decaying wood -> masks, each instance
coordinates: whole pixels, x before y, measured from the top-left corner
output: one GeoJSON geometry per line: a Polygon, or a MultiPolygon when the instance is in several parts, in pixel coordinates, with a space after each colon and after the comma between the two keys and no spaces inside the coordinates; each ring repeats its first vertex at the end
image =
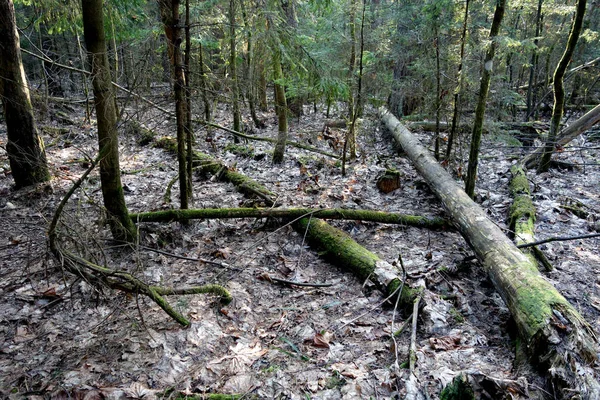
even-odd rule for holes
{"type": "MultiPolygon", "coordinates": [[[[369,279],[387,296],[394,294],[403,283],[398,277],[398,272],[396,268],[387,262],[357,243],[346,233],[318,219],[305,217],[293,224],[295,229],[307,239],[308,243],[320,250],[320,255],[333,264],[351,272],[360,279],[365,280],[369,279]]],[[[405,284],[401,293],[395,293],[399,297],[399,305],[403,307],[412,303],[416,293],[405,284]]]]}
{"type": "Polygon", "coordinates": [[[390,169],[387,169],[385,173],[377,178],[376,186],[381,192],[385,193],[389,193],[399,188],[400,186],[400,179],[401,175],[399,171],[390,169]]]}
{"type": "Polygon", "coordinates": [[[444,205],[450,217],[475,252],[494,285],[506,304],[513,318],[533,364],[548,371],[553,387],[565,398],[572,398],[573,393],[577,393],[581,399],[600,399],[600,385],[590,366],[597,360],[598,341],[592,329],[570,303],[547,281],[540,275],[534,263],[517,248],[487,216],[484,210],[470,199],[462,189],[407,129],[384,108],[380,108],[380,117],[432,190],[444,205]]]}
{"type": "MultiPolygon", "coordinates": [[[[514,239],[517,246],[534,243],[535,231],[536,209],[531,198],[530,186],[524,169],[518,165],[514,165],[511,169],[510,191],[513,201],[509,210],[509,228],[514,234],[514,239]]],[[[528,254],[533,256],[549,271],[553,271],[553,266],[541,250],[535,246],[529,246],[521,250],[528,254]]]]}
{"type": "MultiPolygon", "coordinates": [[[[578,119],[567,127],[561,130],[556,139],[555,148],[563,147],[571,141],[600,122],[600,105],[597,106],[578,119]]],[[[543,152],[543,148],[539,148],[531,153],[520,161],[521,164],[528,168],[535,166],[543,152]]]]}
{"type": "MultiPolygon", "coordinates": [[[[299,234],[305,235],[310,244],[321,250],[320,255],[336,266],[348,270],[356,275],[361,279],[371,279],[385,293],[390,294],[395,292],[400,287],[401,283],[394,268],[388,263],[357,243],[342,231],[316,218],[310,218],[310,213],[300,213],[299,219],[293,225],[299,234]]],[[[277,196],[259,183],[244,175],[225,168],[225,172],[221,175],[221,180],[233,183],[240,192],[252,195],[252,193],[244,190],[248,187],[252,187],[253,191],[257,191],[272,199],[269,205],[275,204],[277,196]]],[[[216,173],[222,169],[224,164],[210,156],[195,152],[195,160],[202,169],[211,173],[216,173]]],[[[181,212],[187,213],[194,210],[169,210],[172,214],[165,220],[173,220],[181,212]]],[[[412,292],[407,284],[400,295],[412,300],[412,292]]],[[[339,211],[320,210],[318,211],[331,212],[330,216],[340,215],[339,211]]],[[[164,142],[171,143],[170,147],[174,147],[172,137],[164,142]]]]}
{"type": "Polygon", "coordinates": [[[294,208],[285,209],[281,208],[224,208],[214,209],[206,208],[204,209],[193,209],[183,210],[177,209],[131,214],[131,218],[137,222],[158,222],[181,221],[195,219],[222,219],[245,218],[281,218],[291,220],[307,216],[322,219],[356,220],[403,225],[434,229],[443,229],[451,227],[444,218],[403,214],[399,213],[364,210],[294,208]]]}

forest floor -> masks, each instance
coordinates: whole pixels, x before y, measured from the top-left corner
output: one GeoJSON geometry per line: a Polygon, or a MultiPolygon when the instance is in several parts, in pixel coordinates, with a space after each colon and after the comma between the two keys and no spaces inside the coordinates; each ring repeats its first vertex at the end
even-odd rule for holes
{"type": "MultiPolygon", "coordinates": [[[[212,295],[170,296],[170,303],[193,323],[184,330],[149,299],[107,289],[99,290],[65,271],[48,251],[46,230],[57,205],[96,153],[95,126],[84,121],[83,109],[54,105],[40,121],[53,177],[51,184],[14,191],[4,148],[7,139],[3,122],[0,128],[0,296],[0,398],[170,398],[175,394],[234,393],[265,398],[316,399],[405,398],[410,326],[394,341],[391,336],[409,316],[393,310],[373,286],[322,260],[291,227],[267,220],[202,220],[189,223],[141,224],[139,246],[114,245],[104,224],[97,170],[72,197],[63,217],[60,236],[82,254],[108,266],[129,271],[149,283],[178,287],[220,282],[232,293],[234,301],[225,307],[212,295]],[[266,274],[295,282],[330,283],[331,287],[284,286],[261,278],[266,274]],[[69,118],[57,122],[56,111],[68,112],[69,118]],[[62,133],[47,127],[66,128],[62,133]]],[[[390,264],[402,257],[409,285],[425,284],[424,307],[418,316],[416,377],[427,398],[437,399],[443,387],[461,372],[470,376],[479,399],[523,399],[549,391],[540,373],[515,360],[513,330],[509,312],[476,261],[463,261],[473,253],[458,232],[350,221],[330,221],[390,264]]],[[[198,127],[197,147],[276,192],[283,207],[298,207],[366,209],[443,216],[443,208],[407,159],[402,157],[373,113],[368,113],[360,127],[358,160],[351,163],[344,178],[336,160],[288,146],[284,165],[272,166],[270,143],[251,142],[228,148],[232,135],[215,130],[214,148],[205,141],[206,129],[198,127]],[[402,187],[386,195],[379,192],[374,182],[387,166],[402,171],[402,187]]],[[[535,237],[577,236],[598,229],[600,214],[600,149],[584,135],[559,158],[579,165],[571,170],[555,170],[539,175],[530,172],[538,214],[535,237]],[[575,206],[586,212],[575,215],[564,206],[575,206]]],[[[541,247],[556,269],[542,274],[580,311],[596,332],[600,332],[600,238],[547,243],[541,247]]],[[[177,174],[176,159],[161,148],[138,145],[138,136],[120,135],[122,179],[130,212],[155,210],[178,206],[177,184],[173,187],[172,204],[165,203],[164,194],[169,181],[177,174]]],[[[526,152],[505,135],[488,135],[483,141],[477,199],[503,230],[510,201],[507,173],[511,164],[526,152]]],[[[231,184],[194,176],[194,208],[237,207],[248,202],[231,184]]],[[[325,116],[311,112],[291,123],[291,141],[308,142],[330,152],[332,145],[341,146],[344,130],[331,128],[329,141],[320,133],[325,116]]],[[[154,111],[134,112],[127,108],[126,118],[135,118],[160,135],[174,135],[174,122],[154,111]]],[[[264,115],[268,127],[253,134],[276,137],[276,120],[273,113],[264,115]]],[[[218,109],[215,122],[229,127],[228,110],[218,109]]],[[[432,133],[416,132],[424,144],[431,145],[432,133]]],[[[459,162],[448,167],[455,176],[460,173],[459,162]]],[[[463,139],[460,154],[468,153],[463,139]]]]}

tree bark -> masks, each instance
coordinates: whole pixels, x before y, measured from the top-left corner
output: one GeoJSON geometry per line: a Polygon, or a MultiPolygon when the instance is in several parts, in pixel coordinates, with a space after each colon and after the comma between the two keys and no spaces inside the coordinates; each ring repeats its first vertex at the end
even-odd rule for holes
{"type": "MultiPolygon", "coordinates": [[[[555,141],[555,148],[564,146],[581,134],[600,122],[600,105],[598,105],[583,116],[561,131],[555,141]]],[[[520,163],[528,168],[530,168],[537,164],[538,161],[543,152],[543,148],[539,148],[520,161],[520,163]]]]}
{"type": "Polygon", "coordinates": [[[124,197],[120,176],[117,128],[117,116],[105,41],[102,0],[82,0],[82,12],[85,42],[92,68],[92,79],[95,105],[97,117],[100,164],[100,175],[104,204],[109,214],[109,223],[113,237],[118,240],[133,241],[137,235],[136,227],[130,219],[124,197]]]}
{"type": "MultiPolygon", "coordinates": [[[[236,47],[235,12],[235,0],[229,0],[229,31],[230,53],[229,62],[232,84],[232,97],[233,119],[233,130],[240,132],[241,130],[241,119],[239,103],[239,85],[237,75],[237,69],[236,62],[237,62],[236,47]]],[[[234,136],[234,141],[239,142],[238,138],[234,136]]]]}
{"type": "Polygon", "coordinates": [[[29,93],[28,85],[23,66],[20,49],[20,43],[16,25],[14,5],[12,0],[0,0],[0,91],[7,128],[8,139],[6,148],[15,185],[18,188],[50,180],[50,175],[48,171],[43,141],[38,134],[29,93]]]}
{"type": "Polygon", "coordinates": [[[564,75],[575,49],[582,28],[583,20],[586,8],[586,0],[578,0],[576,11],[565,51],[558,64],[553,77],[554,95],[554,103],[549,134],[545,144],[538,168],[538,172],[544,172],[548,170],[550,165],[550,161],[556,145],[556,137],[557,137],[564,110],[565,92],[563,82],[564,75]]]}
{"type": "Polygon", "coordinates": [[[496,0],[496,6],[490,33],[490,43],[485,57],[480,85],[479,95],[475,115],[475,119],[473,127],[465,190],[469,197],[474,198],[475,186],[477,175],[477,166],[484,119],[486,104],[493,67],[493,61],[495,52],[496,44],[495,40],[499,32],[505,9],[506,0],[496,0]]]}
{"type": "Polygon", "coordinates": [[[202,219],[257,218],[281,218],[290,220],[307,216],[320,219],[356,220],[395,224],[434,229],[443,229],[451,227],[443,218],[433,217],[367,210],[325,209],[297,208],[286,209],[278,208],[272,209],[250,208],[225,208],[211,209],[205,208],[203,209],[171,210],[157,211],[131,214],[131,218],[137,222],[165,222],[177,220],[202,219]]]}
{"type": "Polygon", "coordinates": [[[176,106],[176,117],[178,152],[177,156],[178,160],[179,183],[180,189],[180,208],[184,209],[188,209],[188,184],[186,162],[186,136],[185,132],[186,116],[185,83],[185,77],[182,60],[181,49],[181,28],[179,25],[179,10],[180,0],[158,0],[160,9],[162,23],[163,23],[167,40],[168,50],[169,56],[171,60],[172,72],[174,79],[174,90],[176,106]]]}
{"type": "Polygon", "coordinates": [[[272,161],[275,165],[283,162],[288,133],[287,112],[287,103],[285,95],[285,89],[283,85],[283,73],[281,63],[281,53],[279,49],[273,49],[273,59],[274,79],[276,108],[278,119],[278,135],[276,144],[273,153],[272,161]]]}
{"type": "Polygon", "coordinates": [[[460,56],[457,74],[458,76],[458,82],[454,92],[453,101],[453,112],[450,132],[448,136],[448,140],[445,157],[448,161],[451,156],[454,141],[459,123],[459,102],[461,93],[463,88],[464,77],[463,70],[462,72],[465,56],[465,48],[467,31],[469,7],[470,0],[466,0],[465,5],[465,9],[462,28],[460,50],[460,56]]]}
{"type": "Polygon", "coordinates": [[[471,246],[509,309],[533,364],[548,370],[552,383],[565,398],[571,398],[574,389],[584,399],[600,399],[600,386],[590,367],[597,359],[598,342],[591,328],[565,298],[547,281],[541,277],[534,263],[517,248],[498,226],[488,219],[485,211],[468,196],[444,169],[433,159],[429,153],[400,122],[382,107],[380,117],[435,194],[443,203],[451,219],[471,246]]]}

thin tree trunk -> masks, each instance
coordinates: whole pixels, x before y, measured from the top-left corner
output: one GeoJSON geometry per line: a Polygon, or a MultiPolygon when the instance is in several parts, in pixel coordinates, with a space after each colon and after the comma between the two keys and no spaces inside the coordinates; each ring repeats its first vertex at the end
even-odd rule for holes
{"type": "MultiPolygon", "coordinates": [[[[237,69],[236,62],[237,62],[236,47],[235,12],[235,0],[229,0],[229,18],[230,52],[229,64],[232,83],[232,96],[233,120],[233,130],[241,132],[241,119],[239,103],[239,85],[237,75],[237,69]]],[[[234,137],[235,142],[239,141],[238,137],[234,137]]]]}
{"type": "Polygon", "coordinates": [[[100,175],[104,204],[109,214],[109,222],[112,234],[115,239],[133,241],[137,235],[137,231],[129,216],[124,197],[120,176],[117,127],[117,114],[114,104],[114,94],[111,82],[111,77],[104,32],[102,0],[82,0],[82,12],[86,47],[90,57],[90,62],[92,69],[92,80],[97,118],[100,161],[100,175]]]}
{"type": "Polygon", "coordinates": [[[440,118],[442,94],[441,93],[441,82],[440,59],[440,52],[439,47],[440,47],[438,31],[437,21],[435,21],[435,42],[436,66],[436,123],[434,145],[434,153],[436,160],[440,161],[440,118]]]}
{"type": "Polygon", "coordinates": [[[518,329],[524,348],[528,350],[533,365],[548,372],[553,387],[565,398],[572,398],[573,393],[577,393],[580,399],[600,399],[600,384],[594,377],[592,366],[597,360],[598,342],[592,329],[575,309],[551,284],[540,275],[534,263],[517,248],[495,223],[488,219],[486,212],[469,198],[449,174],[438,164],[418,141],[390,112],[382,108],[379,113],[381,118],[416,168],[445,207],[449,216],[470,245],[508,308],[518,329]]]}
{"type": "Polygon", "coordinates": [[[564,109],[565,92],[563,82],[565,72],[570,62],[574,51],[582,28],[583,20],[586,8],[586,0],[578,0],[577,7],[566,48],[556,69],[553,77],[554,95],[554,104],[549,134],[545,144],[543,153],[538,168],[538,172],[544,172],[548,170],[550,165],[550,161],[556,144],[556,140],[560,127],[560,123],[563,115],[564,109]]]}
{"type": "Polygon", "coordinates": [[[192,182],[193,172],[192,166],[193,150],[193,139],[192,116],[191,87],[191,53],[190,14],[190,1],[186,0],[185,19],[185,40],[186,46],[184,56],[184,69],[186,74],[185,85],[186,118],[185,125],[186,142],[187,172],[187,195],[190,200],[193,198],[192,182]]]}
{"type": "Polygon", "coordinates": [[[526,112],[524,122],[528,122],[533,112],[532,106],[535,103],[532,99],[534,87],[534,77],[536,73],[539,55],[538,54],[538,38],[540,34],[542,17],[541,12],[542,8],[543,0],[538,0],[538,3],[536,15],[536,27],[534,43],[535,48],[534,48],[531,56],[529,82],[527,91],[526,108],[526,112]]]}
{"type": "Polygon", "coordinates": [[[209,97],[207,91],[207,80],[205,67],[204,63],[203,48],[202,44],[200,42],[198,50],[199,61],[200,73],[200,87],[202,95],[202,99],[204,107],[204,117],[206,122],[209,123],[211,122],[211,113],[209,97]]]}
{"type": "Polygon", "coordinates": [[[499,32],[505,9],[506,0],[496,0],[496,6],[490,33],[490,38],[491,42],[485,56],[478,100],[475,115],[475,119],[472,134],[465,192],[472,198],[474,197],[475,188],[475,184],[477,176],[477,168],[485,111],[491,76],[496,45],[496,38],[499,32]]]}
{"type": "Polygon", "coordinates": [[[283,162],[284,156],[288,133],[287,112],[287,104],[285,94],[285,89],[282,82],[283,78],[283,73],[281,63],[281,53],[279,49],[274,49],[273,54],[274,83],[276,108],[278,119],[278,134],[277,141],[273,153],[272,162],[276,164],[283,162]]]}
{"type": "MultiPolygon", "coordinates": [[[[348,148],[350,152],[350,159],[356,158],[356,138],[352,123],[355,117],[354,90],[354,75],[356,60],[356,23],[355,25],[357,0],[351,0],[350,4],[349,15],[350,50],[350,55],[348,67],[348,97],[347,101],[348,105],[348,125],[349,125],[344,145],[343,158],[344,167],[345,167],[346,152],[346,148],[348,148]]],[[[344,174],[346,169],[342,168],[344,174]]]]}
{"type": "Polygon", "coordinates": [[[38,133],[35,121],[26,77],[22,62],[19,37],[15,17],[14,5],[12,0],[0,0],[0,91],[6,123],[8,140],[6,148],[13,177],[16,187],[18,188],[46,181],[50,179],[43,142],[38,133]]]}
{"type": "Polygon", "coordinates": [[[241,6],[243,22],[246,30],[247,49],[246,60],[247,80],[246,87],[247,85],[246,94],[252,120],[256,128],[264,128],[265,124],[261,121],[259,119],[256,113],[255,95],[254,72],[254,68],[253,64],[254,60],[253,50],[254,52],[252,33],[248,19],[248,17],[243,0],[240,4],[241,6]]]}
{"type": "Polygon", "coordinates": [[[185,129],[186,113],[185,88],[185,78],[180,47],[181,41],[181,28],[179,25],[179,10],[180,0],[159,0],[161,19],[163,23],[168,44],[168,50],[171,60],[173,77],[175,81],[174,86],[174,90],[176,106],[176,116],[178,151],[177,157],[178,161],[179,182],[180,190],[180,208],[184,209],[188,209],[188,183],[186,163],[186,138],[185,129]]]}
{"type": "Polygon", "coordinates": [[[458,67],[458,83],[454,93],[453,110],[452,123],[450,132],[448,138],[448,142],[446,150],[446,160],[450,159],[453,144],[459,122],[459,102],[464,80],[463,68],[464,58],[468,19],[469,6],[470,0],[466,0],[461,38],[460,51],[460,59],[458,67]]]}

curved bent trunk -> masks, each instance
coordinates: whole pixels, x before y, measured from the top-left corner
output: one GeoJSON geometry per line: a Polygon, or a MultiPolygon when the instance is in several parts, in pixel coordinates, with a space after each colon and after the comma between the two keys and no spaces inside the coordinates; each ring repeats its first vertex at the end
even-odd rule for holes
{"type": "Polygon", "coordinates": [[[566,397],[575,390],[585,399],[600,399],[600,385],[594,376],[590,365],[597,359],[598,343],[592,330],[579,314],[559,292],[539,274],[534,262],[521,252],[487,216],[484,210],[470,198],[408,130],[390,113],[383,108],[379,110],[381,118],[435,194],[443,203],[451,219],[472,248],[509,309],[534,365],[548,369],[554,387],[563,391],[562,395],[566,397]]]}

